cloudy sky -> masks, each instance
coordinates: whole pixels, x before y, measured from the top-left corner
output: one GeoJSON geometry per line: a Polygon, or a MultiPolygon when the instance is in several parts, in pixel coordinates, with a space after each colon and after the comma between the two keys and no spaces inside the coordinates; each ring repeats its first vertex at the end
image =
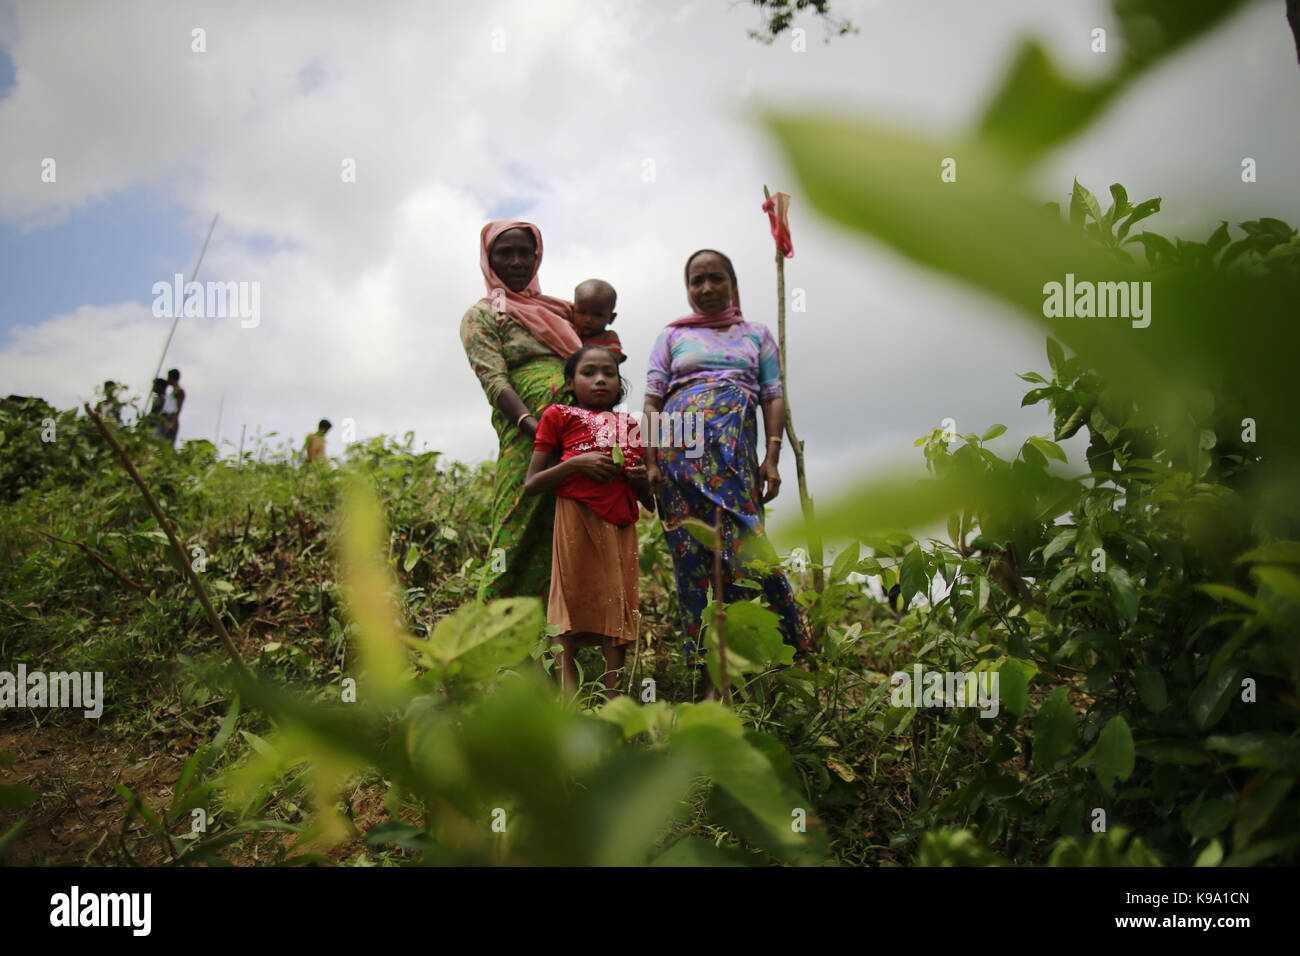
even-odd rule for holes
{"type": "MultiPolygon", "coordinates": [[[[0,392],[38,395],[63,408],[84,400],[108,377],[145,391],[172,321],[152,315],[153,284],[190,271],[213,214],[220,214],[199,279],[259,283],[260,321],[249,329],[237,318],[182,318],[163,367],[180,366],[188,395],[179,437],[227,441],[276,430],[299,446],[318,418],[353,419],[358,437],[415,430],[416,443],[468,462],[495,455],[488,405],[457,340],[459,318],[484,291],[478,263],[478,230],[490,218],[536,221],[544,234],[543,291],[568,298],[581,279],[601,276],[616,285],[634,409],[640,407],[648,349],[663,325],[688,311],[680,273],[689,252],[710,245],[734,257],[745,316],[775,328],[775,279],[761,186],[789,191],[796,256],[787,263],[787,285],[805,290],[808,311],[788,317],[791,401],[815,495],[827,495],[854,477],[893,461],[920,461],[911,441],[951,416],[964,433],[1002,421],[1011,431],[993,446],[1004,454],[1051,427],[1044,407],[1020,410],[1020,371],[1046,368],[1042,338],[995,301],[908,264],[885,249],[818,219],[757,115],[768,106],[841,110],[943,137],[973,123],[1019,41],[1033,35],[1079,76],[1107,73],[1113,64],[1090,49],[1092,28],[1115,26],[1107,3],[1091,0],[837,0],[861,33],[823,43],[822,25],[808,19],[806,52],[750,40],[759,12],[733,0],[449,2],[32,2],[0,6],[0,392]]],[[[1033,176],[1039,198],[1066,201],[1074,177],[1100,194],[1118,180],[1134,199],[1165,198],[1153,230],[1202,239],[1219,223],[1269,215],[1300,222],[1294,167],[1300,139],[1295,101],[1300,72],[1281,0],[1259,0],[1215,34],[1151,74],[1083,137],[1060,148],[1033,176]],[[1240,183],[1241,157],[1257,159],[1259,182],[1240,183]]],[[[797,509],[792,455],[785,453],[781,505],[797,509]]],[[[338,427],[327,450],[343,451],[338,427]]]]}

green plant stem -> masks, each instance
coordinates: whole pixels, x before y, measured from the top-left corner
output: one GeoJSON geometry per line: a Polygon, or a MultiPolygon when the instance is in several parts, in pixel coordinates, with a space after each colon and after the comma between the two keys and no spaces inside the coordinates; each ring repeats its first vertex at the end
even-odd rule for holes
{"type": "Polygon", "coordinates": [[[715,597],[717,604],[717,610],[714,621],[714,625],[717,631],[719,654],[719,670],[724,706],[731,708],[731,698],[727,670],[725,636],[725,603],[723,599],[722,578],[723,515],[721,506],[715,506],[715,522],[714,563],[713,574],[715,597]]]}

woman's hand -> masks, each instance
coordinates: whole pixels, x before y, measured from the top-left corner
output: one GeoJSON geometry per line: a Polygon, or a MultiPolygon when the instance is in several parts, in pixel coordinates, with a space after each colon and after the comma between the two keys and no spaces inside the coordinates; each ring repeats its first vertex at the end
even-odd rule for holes
{"type": "Polygon", "coordinates": [[[781,481],[776,460],[770,456],[762,462],[759,471],[759,477],[763,490],[762,502],[766,503],[777,496],[781,481]]]}
{"type": "MultiPolygon", "coordinates": [[[[662,471],[658,464],[657,449],[650,436],[642,435],[645,442],[644,455],[646,474],[651,496],[657,500],[660,495],[664,481],[662,471]]],[[[647,395],[645,399],[643,408],[644,422],[657,421],[657,415],[664,409],[665,401],[663,397],[647,395]]]]}
{"type": "Polygon", "coordinates": [[[584,475],[598,481],[609,481],[622,473],[622,467],[614,462],[611,457],[601,452],[593,451],[568,459],[567,463],[574,472],[584,475]]]}
{"type": "Polygon", "coordinates": [[[649,484],[651,495],[657,499],[660,494],[663,482],[663,477],[662,472],[656,462],[648,462],[645,466],[646,478],[649,484]]]}
{"type": "Polygon", "coordinates": [[[631,487],[644,507],[651,512],[656,511],[655,498],[652,493],[647,477],[647,465],[643,463],[626,464],[624,471],[631,487]]]}

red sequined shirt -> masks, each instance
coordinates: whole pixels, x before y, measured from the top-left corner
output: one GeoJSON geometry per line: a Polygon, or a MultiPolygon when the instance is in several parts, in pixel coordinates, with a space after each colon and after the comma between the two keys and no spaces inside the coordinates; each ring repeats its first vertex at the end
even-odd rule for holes
{"type": "MultiPolygon", "coordinates": [[[[561,462],[595,450],[609,455],[615,443],[621,447],[625,464],[638,464],[644,459],[637,421],[626,413],[596,412],[575,406],[551,405],[544,410],[535,437],[535,448],[548,451],[561,450],[561,462]]],[[[603,483],[580,473],[570,476],[555,489],[555,494],[581,501],[606,520],[620,526],[635,523],[639,513],[636,496],[624,474],[603,483]]]]}

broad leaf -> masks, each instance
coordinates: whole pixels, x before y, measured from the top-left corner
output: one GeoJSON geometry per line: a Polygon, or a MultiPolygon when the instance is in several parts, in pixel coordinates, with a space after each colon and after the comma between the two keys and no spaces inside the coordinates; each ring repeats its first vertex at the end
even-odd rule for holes
{"type": "Polygon", "coordinates": [[[449,676],[457,675],[473,680],[487,677],[501,667],[513,665],[524,659],[537,641],[544,623],[540,601],[535,598],[512,598],[492,602],[489,606],[472,602],[440,621],[428,641],[421,644],[429,664],[449,676]]]}
{"type": "Polygon", "coordinates": [[[1066,688],[1058,687],[1040,706],[1034,720],[1033,731],[1033,754],[1036,765],[1044,770],[1050,770],[1074,748],[1077,718],[1068,700],[1066,688]]]}
{"type": "Polygon", "coordinates": [[[1129,779],[1134,768],[1134,745],[1130,729],[1123,716],[1117,715],[1109,720],[1098,737],[1094,757],[1095,772],[1099,781],[1108,793],[1114,793],[1114,784],[1129,779]]]}

